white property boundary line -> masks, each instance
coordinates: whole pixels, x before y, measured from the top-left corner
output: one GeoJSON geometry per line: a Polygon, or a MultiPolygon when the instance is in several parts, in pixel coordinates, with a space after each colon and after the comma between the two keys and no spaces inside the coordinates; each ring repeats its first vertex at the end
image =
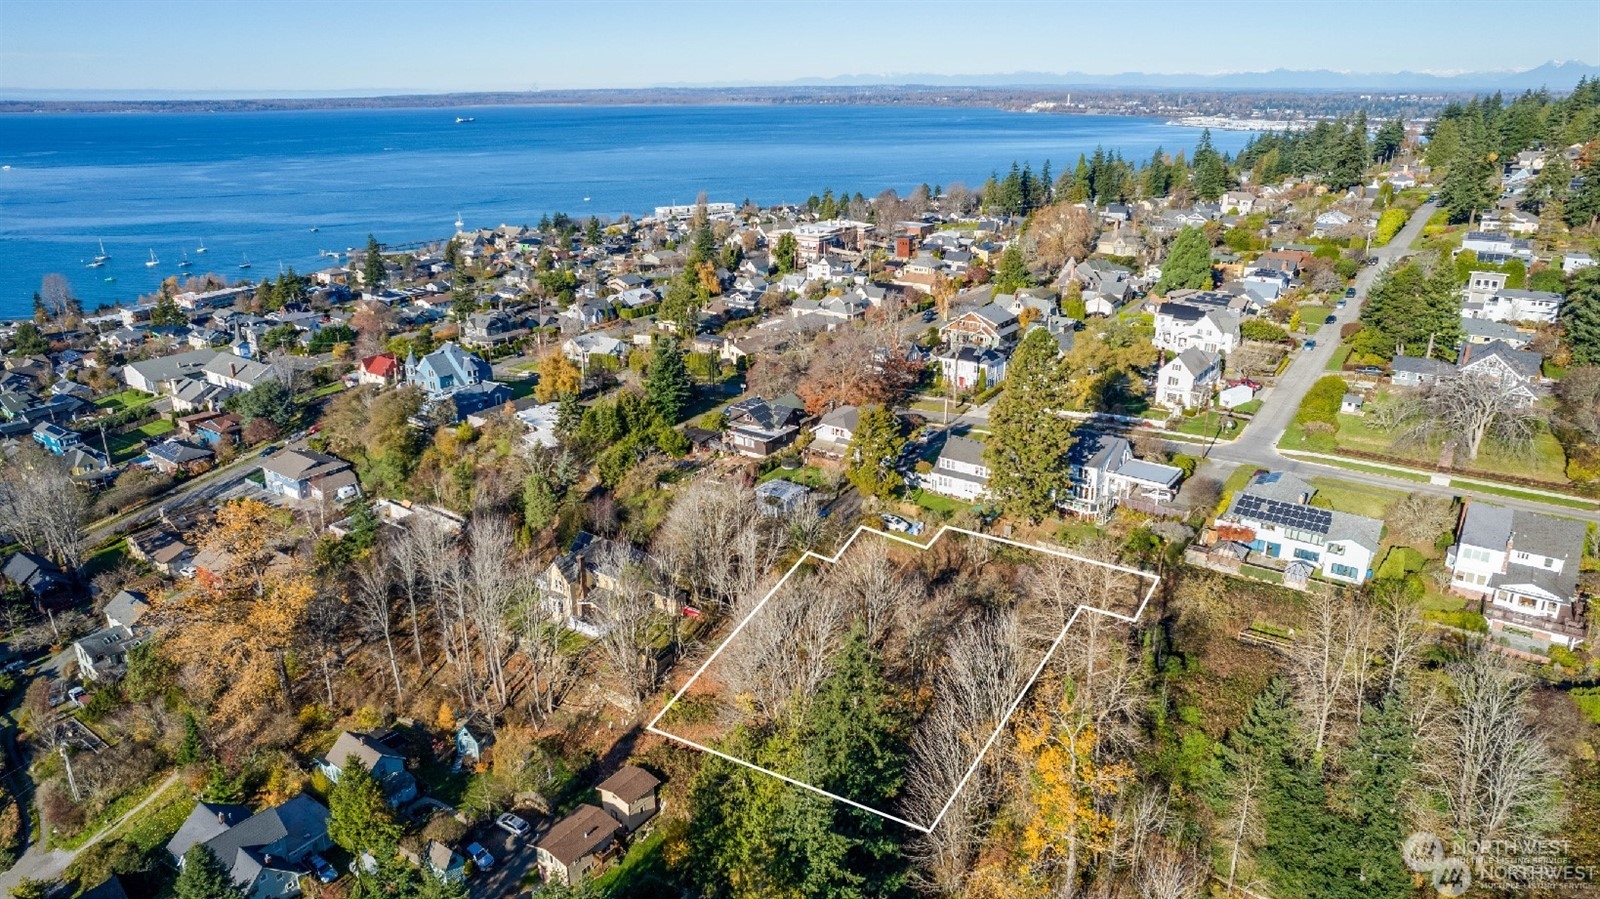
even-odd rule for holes
{"type": "Polygon", "coordinates": [[[646,726],[647,731],[831,799],[865,811],[923,833],[930,833],[936,829],[992,747],[1079,616],[1085,609],[1125,622],[1134,623],[1140,618],[1161,579],[1152,573],[1083,557],[1060,550],[984,534],[953,526],[942,526],[925,545],[903,537],[861,525],[831,557],[807,550],[689,678],[646,726]],[[1102,567],[1150,580],[1150,585],[1133,616],[1082,604],[1078,605],[992,733],[933,822],[928,825],[921,825],[757,765],[659,728],[658,723],[747,625],[798,570],[812,558],[835,565],[864,531],[924,551],[933,546],[947,531],[1102,567]]]}

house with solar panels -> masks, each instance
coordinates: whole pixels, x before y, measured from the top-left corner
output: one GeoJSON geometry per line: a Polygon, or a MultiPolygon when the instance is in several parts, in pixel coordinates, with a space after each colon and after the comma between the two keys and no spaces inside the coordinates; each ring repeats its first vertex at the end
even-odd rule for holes
{"type": "Polygon", "coordinates": [[[1283,570],[1286,586],[1303,587],[1314,574],[1332,581],[1359,585],[1371,577],[1384,525],[1381,520],[1311,506],[1316,489],[1300,478],[1281,472],[1260,472],[1234,495],[1225,513],[1217,517],[1216,530],[1219,538],[1247,546],[1252,560],[1283,570]]]}

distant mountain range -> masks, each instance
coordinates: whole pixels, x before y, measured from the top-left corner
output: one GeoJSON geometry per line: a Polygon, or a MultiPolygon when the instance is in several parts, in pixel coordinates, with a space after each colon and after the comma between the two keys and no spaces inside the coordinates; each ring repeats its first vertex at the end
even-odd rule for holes
{"type": "Polygon", "coordinates": [[[1135,72],[1101,75],[1074,72],[1062,73],[1023,72],[983,75],[940,75],[921,73],[877,75],[845,75],[828,78],[799,79],[788,83],[796,86],[907,85],[986,87],[1077,87],[1088,88],[1335,91],[1370,90],[1395,91],[1429,90],[1452,91],[1519,91],[1544,87],[1557,91],[1570,90],[1581,77],[1600,78],[1600,67],[1580,62],[1553,61],[1526,71],[1475,72],[1445,75],[1420,72],[1358,73],[1323,70],[1287,70],[1209,74],[1162,74],[1135,72]]]}

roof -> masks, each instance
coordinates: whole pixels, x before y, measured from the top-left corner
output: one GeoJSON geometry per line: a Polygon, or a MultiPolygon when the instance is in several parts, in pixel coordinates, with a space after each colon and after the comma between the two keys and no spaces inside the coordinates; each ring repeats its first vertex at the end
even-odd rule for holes
{"type": "Polygon", "coordinates": [[[798,407],[785,404],[781,399],[770,403],[759,395],[731,404],[726,410],[728,417],[736,421],[741,418],[747,418],[758,427],[764,430],[775,431],[788,427],[793,423],[798,407]]]}
{"type": "Polygon", "coordinates": [[[588,804],[581,804],[569,815],[556,823],[536,847],[547,853],[563,865],[569,865],[594,852],[615,834],[620,827],[617,821],[599,807],[588,804]]]}
{"type": "Polygon", "coordinates": [[[781,504],[786,504],[791,501],[801,499],[810,492],[808,487],[780,478],[776,478],[757,485],[755,492],[758,497],[781,504]]]}
{"type": "Polygon", "coordinates": [[[209,363],[219,355],[218,351],[210,349],[203,349],[126,364],[123,369],[135,371],[147,381],[152,383],[172,380],[199,372],[209,363]]]}
{"type": "Polygon", "coordinates": [[[940,453],[940,458],[973,465],[985,465],[984,458],[984,444],[971,438],[955,435],[948,437],[940,453]]]}
{"type": "Polygon", "coordinates": [[[1094,469],[1114,470],[1124,457],[1132,452],[1126,439],[1096,432],[1089,432],[1081,435],[1072,444],[1067,457],[1070,466],[1094,469]]]}
{"type": "Polygon", "coordinates": [[[259,862],[245,861],[249,850],[270,845],[288,837],[295,842],[309,842],[319,833],[326,833],[330,814],[328,809],[306,794],[300,794],[277,806],[263,810],[206,841],[205,845],[227,866],[233,868],[236,880],[246,879],[239,876],[241,868],[260,868],[259,862]]]}
{"type": "Polygon", "coordinates": [[[1334,511],[1327,535],[1329,541],[1346,541],[1355,543],[1375,552],[1379,547],[1384,525],[1383,521],[1349,513],[1334,511]]]}
{"type": "Polygon", "coordinates": [[[1502,340],[1495,340],[1482,346],[1468,345],[1464,348],[1462,360],[1458,365],[1462,370],[1466,370],[1477,364],[1481,364],[1494,357],[1498,357],[1511,369],[1526,380],[1539,376],[1543,359],[1537,352],[1514,349],[1502,340]]]}
{"type": "Polygon", "coordinates": [[[615,795],[624,802],[631,803],[652,794],[661,783],[660,779],[644,769],[631,765],[623,767],[598,785],[598,790],[615,795]]]}
{"type": "Polygon", "coordinates": [[[369,735],[347,731],[342,731],[324,757],[331,764],[342,769],[350,757],[354,756],[370,771],[384,758],[397,758],[403,760],[403,756],[373,739],[369,735]]]}
{"type": "Polygon", "coordinates": [[[1279,501],[1296,503],[1301,502],[1315,493],[1315,489],[1310,484],[1296,476],[1285,472],[1262,472],[1253,477],[1241,492],[1279,501]]]}
{"type": "Polygon", "coordinates": [[[1398,355],[1393,358],[1391,365],[1392,372],[1414,374],[1420,376],[1431,376],[1436,377],[1449,373],[1452,369],[1451,364],[1431,358],[1421,358],[1398,355]]]}
{"type": "Polygon", "coordinates": [[[362,359],[360,364],[363,371],[375,376],[387,378],[395,376],[399,373],[400,363],[396,356],[389,353],[382,353],[362,359]]]}
{"type": "Polygon", "coordinates": [[[1303,531],[1327,535],[1332,527],[1333,515],[1331,511],[1298,503],[1284,502],[1248,493],[1241,493],[1235,496],[1231,512],[1236,516],[1303,531]]]}
{"type": "Polygon", "coordinates": [[[103,611],[107,619],[129,627],[135,624],[149,608],[149,603],[142,593],[122,589],[108,602],[103,611]]]}
{"type": "Polygon", "coordinates": [[[1193,375],[1197,377],[1202,373],[1216,364],[1218,357],[1216,353],[1207,353],[1196,348],[1190,347],[1185,349],[1176,356],[1173,361],[1184,367],[1193,375]]]}
{"type": "Polygon", "coordinates": [[[855,406],[842,406],[825,414],[820,421],[820,426],[829,426],[852,432],[856,429],[859,423],[859,408],[855,406]]]}
{"type": "Polygon", "coordinates": [[[129,895],[124,888],[116,875],[112,875],[97,885],[79,894],[77,899],[129,899],[129,895]]]}
{"type": "Polygon", "coordinates": [[[169,439],[147,449],[147,453],[152,457],[176,465],[180,465],[212,458],[214,454],[210,450],[195,446],[178,439],[169,439]]]}
{"type": "Polygon", "coordinates": [[[194,845],[204,843],[216,837],[233,825],[249,818],[251,813],[248,807],[238,804],[208,803],[203,801],[198,803],[176,833],[165,846],[175,858],[183,855],[194,845]]]}
{"type": "Polygon", "coordinates": [[[287,449],[268,458],[262,465],[263,469],[294,481],[309,480],[328,475],[349,467],[349,463],[337,457],[308,450],[287,449]]]}

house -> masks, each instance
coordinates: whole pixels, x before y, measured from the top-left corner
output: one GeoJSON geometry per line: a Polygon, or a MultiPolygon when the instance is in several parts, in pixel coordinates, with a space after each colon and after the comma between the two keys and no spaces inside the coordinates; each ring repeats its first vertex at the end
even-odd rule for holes
{"type": "Polygon", "coordinates": [[[1471,231],[1466,234],[1460,247],[1456,252],[1473,252],[1478,261],[1494,264],[1500,264],[1513,259],[1518,259],[1527,264],[1532,264],[1534,255],[1531,242],[1525,239],[1517,239],[1502,234],[1480,231],[1471,231]]]}
{"type": "Polygon", "coordinates": [[[763,397],[755,396],[731,404],[726,411],[728,422],[726,444],[741,455],[763,458],[778,452],[791,443],[798,434],[798,425],[804,416],[803,405],[798,400],[780,399],[769,403],[763,397]]]}
{"type": "Polygon", "coordinates": [[[113,874],[98,884],[78,894],[77,899],[130,899],[130,896],[123,885],[118,875],[113,874]]]}
{"type": "Polygon", "coordinates": [[[1222,358],[1217,354],[1190,347],[1178,353],[1158,370],[1155,403],[1172,409],[1203,408],[1209,404],[1214,387],[1220,380],[1222,358]]]}
{"type": "Polygon", "coordinates": [[[71,582],[67,574],[50,560],[29,551],[23,550],[12,554],[0,569],[0,575],[34,598],[36,604],[41,606],[50,601],[62,599],[70,591],[71,582]]]}
{"type": "Polygon", "coordinates": [[[117,679],[126,669],[128,651],[148,639],[150,629],[138,626],[138,622],[149,609],[149,604],[143,594],[122,590],[108,603],[104,611],[107,627],[74,642],[74,651],[81,676],[92,681],[102,682],[117,679]]]}
{"type": "Polygon", "coordinates": [[[1364,414],[1365,397],[1360,393],[1346,392],[1341,400],[1340,413],[1359,416],[1364,414]]]}
{"type": "Polygon", "coordinates": [[[371,384],[379,386],[387,386],[395,383],[402,374],[400,360],[393,353],[381,353],[361,359],[358,366],[356,378],[358,384],[371,384]]]}
{"type": "Polygon", "coordinates": [[[1483,345],[1499,341],[1514,349],[1523,349],[1529,341],[1529,337],[1512,325],[1505,322],[1466,317],[1460,320],[1465,342],[1483,345]]]}
{"type": "Polygon", "coordinates": [[[61,456],[81,443],[81,435],[77,432],[51,422],[41,422],[32,429],[33,439],[53,455],[61,456]]]}
{"type": "Polygon", "coordinates": [[[1468,502],[1459,526],[1456,544],[1447,552],[1446,565],[1452,572],[1451,591],[1483,602],[1482,612],[1489,622],[1491,635],[1519,648],[1546,649],[1551,645],[1572,648],[1583,641],[1586,633],[1585,608],[1579,596],[1579,570],[1588,533],[1583,522],[1473,501],[1468,502]]]}
{"type": "Polygon", "coordinates": [[[1070,512],[1102,522],[1108,519],[1117,506],[1131,498],[1149,508],[1170,503],[1175,498],[1183,471],[1174,466],[1144,461],[1134,458],[1129,440],[1095,432],[1080,434],[1069,451],[1068,461],[1071,484],[1070,496],[1057,504],[1070,512]]]}
{"type": "Polygon", "coordinates": [[[305,869],[302,862],[309,853],[326,850],[333,844],[328,834],[329,810],[303,792],[278,806],[235,820],[248,810],[236,805],[216,805],[200,802],[166,847],[182,867],[184,854],[196,844],[210,851],[250,899],[284,899],[301,894],[300,881],[305,869]]]}
{"type": "Polygon", "coordinates": [[[492,380],[492,370],[489,364],[479,357],[464,350],[454,342],[448,342],[418,360],[414,355],[408,356],[405,365],[405,379],[407,383],[415,384],[433,399],[445,398],[466,387],[492,380]]]}
{"type": "Polygon", "coordinates": [[[1542,357],[1537,352],[1515,349],[1500,341],[1492,341],[1487,344],[1464,343],[1456,369],[1460,374],[1499,381],[1503,387],[1512,392],[1521,406],[1530,406],[1537,402],[1540,394],[1536,387],[1541,378],[1542,357]]]}
{"type": "Polygon", "coordinates": [[[130,555],[149,564],[158,571],[169,576],[176,574],[184,564],[192,558],[195,551],[172,530],[158,528],[130,535],[127,542],[130,555]]]}
{"type": "Polygon", "coordinates": [[[497,311],[471,313],[462,327],[462,344],[471,347],[494,347],[520,339],[528,334],[528,329],[506,314],[497,311]]]}
{"type": "Polygon", "coordinates": [[[992,349],[968,345],[963,345],[942,350],[934,354],[933,361],[939,366],[942,385],[954,385],[957,389],[979,391],[994,387],[1004,380],[1007,367],[1007,358],[1002,353],[992,349]]]}
{"type": "Polygon", "coordinates": [[[587,371],[596,357],[608,356],[615,360],[621,360],[627,354],[627,344],[617,339],[602,333],[584,333],[569,339],[562,344],[562,352],[569,359],[587,371]]]}
{"type": "Polygon", "coordinates": [[[978,441],[958,435],[951,435],[947,439],[931,471],[917,475],[918,484],[922,489],[970,502],[978,500],[985,492],[990,471],[983,458],[984,445],[978,441]]]}
{"type": "Polygon", "coordinates": [[[1078,284],[1087,315],[1108,316],[1115,314],[1133,295],[1132,272],[1125,267],[1100,259],[1092,259],[1081,262],[1070,258],[1052,285],[1064,295],[1074,282],[1078,284]]]}
{"type": "Polygon", "coordinates": [[[1577,252],[1567,252],[1562,259],[1562,273],[1567,274],[1595,265],[1593,257],[1589,253],[1577,252]]]}
{"type": "Polygon", "coordinates": [[[324,757],[314,760],[314,766],[333,784],[338,783],[344,768],[353,757],[364,766],[379,783],[389,804],[398,807],[416,798],[418,794],[417,782],[406,769],[404,756],[367,734],[342,731],[324,757]]]}
{"type": "Polygon", "coordinates": [[[1102,255],[1118,257],[1137,257],[1146,251],[1146,242],[1133,228],[1126,226],[1119,226],[1101,234],[1096,242],[1094,251],[1102,255]]]}
{"type": "Polygon", "coordinates": [[[603,631],[594,620],[600,600],[619,587],[626,566],[632,566],[650,581],[643,594],[657,610],[667,614],[678,614],[680,607],[673,591],[655,583],[649,557],[626,541],[606,539],[581,530],[574,538],[567,552],[553,560],[541,575],[537,583],[545,609],[552,618],[564,620],[567,626],[592,637],[603,631]]]}
{"type": "Polygon", "coordinates": [[[1314,222],[1313,237],[1324,237],[1340,229],[1348,226],[1353,222],[1353,218],[1345,212],[1338,210],[1331,210],[1318,215],[1314,222]]]}
{"type": "Polygon", "coordinates": [[[1506,288],[1502,287],[1479,300],[1469,300],[1463,304],[1461,311],[1462,317],[1470,319],[1485,319],[1498,322],[1516,322],[1555,323],[1565,295],[1552,292],[1506,288]]]}
{"type": "Polygon", "coordinates": [[[1276,472],[1259,472],[1234,494],[1226,511],[1215,520],[1219,537],[1242,544],[1271,560],[1286,560],[1285,584],[1302,586],[1314,571],[1331,580],[1360,585],[1370,577],[1384,527],[1381,520],[1310,506],[1316,488],[1291,474],[1276,472]]]}
{"type": "Polygon", "coordinates": [[[429,840],[420,854],[412,852],[402,845],[399,850],[402,856],[415,865],[425,870],[439,880],[446,883],[463,883],[466,877],[466,861],[464,857],[446,844],[437,840],[429,840]]]}
{"type": "Polygon", "coordinates": [[[939,331],[941,340],[950,347],[970,346],[991,349],[1001,349],[1011,346],[1020,337],[1018,317],[999,303],[990,304],[960,315],[941,327],[939,331]]]}
{"type": "Polygon", "coordinates": [[[567,885],[573,885],[604,863],[616,846],[620,825],[610,814],[596,806],[586,803],[580,805],[570,814],[555,824],[536,846],[538,866],[545,881],[567,885]]]}
{"type": "Polygon", "coordinates": [[[1454,366],[1440,360],[1396,355],[1391,362],[1391,382],[1397,386],[1410,387],[1421,387],[1434,383],[1442,376],[1446,376],[1454,372],[1454,366]]]}
{"type": "Polygon", "coordinates": [[[1238,215],[1247,216],[1252,214],[1258,199],[1255,195],[1247,191],[1226,191],[1220,199],[1220,205],[1225,212],[1238,215]]]}
{"type": "Polygon", "coordinates": [[[494,732],[480,715],[471,715],[457,727],[454,740],[457,754],[464,765],[476,765],[482,761],[487,750],[495,741],[494,732]]]}
{"type": "Polygon", "coordinates": [[[155,468],[166,475],[187,474],[197,474],[210,467],[215,454],[209,449],[174,438],[151,446],[147,449],[146,454],[155,468]]]}
{"type": "Polygon", "coordinates": [[[1231,353],[1240,345],[1240,315],[1225,308],[1204,308],[1184,303],[1165,302],[1158,305],[1155,314],[1155,335],[1152,342],[1159,348],[1177,353],[1191,346],[1208,353],[1231,353]]]}
{"type": "Polygon", "coordinates": [[[639,767],[626,765],[597,786],[603,808],[630,833],[636,830],[657,813],[658,807],[658,788],[661,782],[657,777],[639,767]]]}
{"type": "Polygon", "coordinates": [[[812,442],[807,448],[809,452],[831,459],[843,459],[853,439],[854,432],[859,423],[859,408],[855,406],[841,406],[823,415],[818,424],[812,430],[814,437],[812,442]]]}
{"type": "Polygon", "coordinates": [[[295,500],[331,500],[342,502],[360,495],[360,487],[351,464],[337,457],[308,450],[288,448],[268,458],[262,465],[266,491],[295,500]]]}
{"type": "Polygon", "coordinates": [[[787,514],[802,507],[810,493],[809,488],[782,478],[776,478],[759,483],[755,489],[758,510],[765,516],[775,517],[787,514]]]}

